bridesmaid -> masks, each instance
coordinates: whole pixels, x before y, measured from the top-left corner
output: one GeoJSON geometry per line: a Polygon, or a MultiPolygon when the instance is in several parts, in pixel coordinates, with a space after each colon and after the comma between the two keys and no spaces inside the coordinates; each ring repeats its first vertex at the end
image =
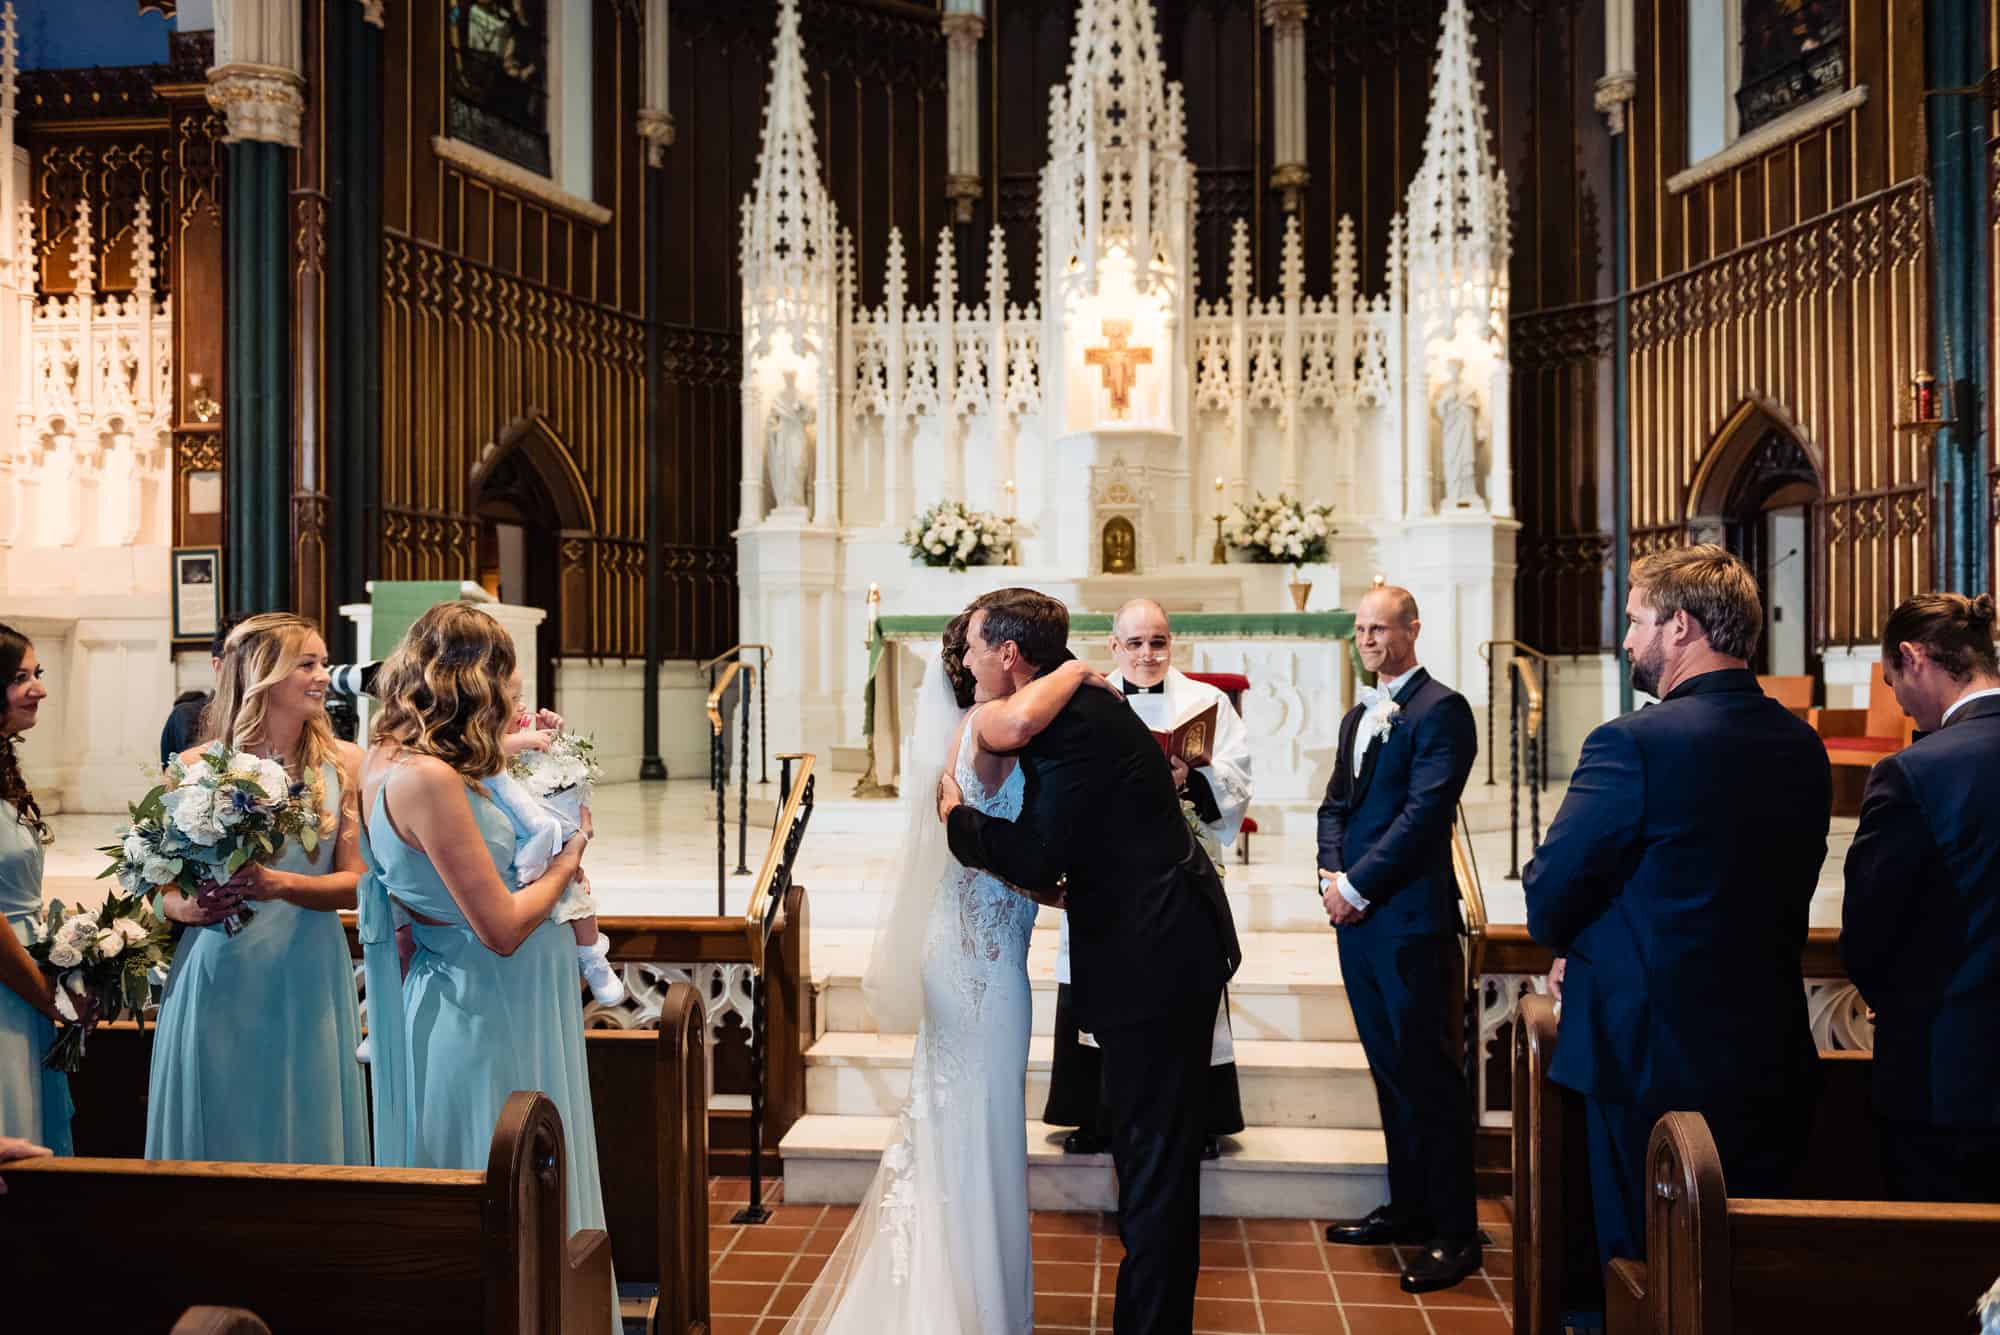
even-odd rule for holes
{"type": "MultiPolygon", "coordinates": [[[[362,862],[356,797],[361,751],[334,738],[323,706],[328,683],[326,646],[313,623],[289,613],[249,617],[230,633],[220,663],[217,690],[203,721],[202,735],[283,763],[295,784],[301,781],[319,809],[321,841],[312,855],[291,839],[268,866],[249,864],[217,892],[191,899],[174,890],[162,896],[166,916],[197,929],[183,936],[165,987],[153,1048],[145,1143],[147,1159],[368,1165],[371,1161],[365,1084],[354,1055],[361,1029],[352,964],[337,910],[354,908],[362,862]],[[244,902],[255,909],[240,933],[232,937],[218,924],[244,902]]],[[[182,754],[190,764],[201,754],[198,746],[182,754]]]]}
{"type": "Polygon", "coordinates": [[[25,951],[29,920],[41,915],[44,846],[53,837],[20,770],[16,749],[18,736],[37,723],[39,708],[48,695],[31,641],[10,627],[0,623],[0,683],[4,683],[4,706],[0,708],[0,909],[10,930],[0,931],[0,1137],[21,1137],[66,1155],[72,1152],[70,1133],[71,1105],[66,1074],[41,1068],[41,1059],[53,1041],[59,1016],[52,983],[25,951]]]}
{"type": "Polygon", "coordinates": [[[372,1047],[377,1163],[386,1166],[470,1169],[484,1167],[502,1104],[516,1090],[541,1090],[559,1109],[567,1148],[566,1214],[569,1231],[605,1226],[594,1124],[584,1054],[581,1000],[572,932],[549,917],[560,891],[579,871],[590,824],[570,839],[540,878],[514,891],[514,826],[480,784],[504,765],[501,740],[512,721],[506,682],[516,666],[512,641],[497,621],[466,603],[447,603],[425,612],[381,668],[375,685],[379,707],[361,782],[370,873],[362,881],[360,910],[372,1047]],[[414,952],[399,983],[391,901],[413,922],[414,952]]]}

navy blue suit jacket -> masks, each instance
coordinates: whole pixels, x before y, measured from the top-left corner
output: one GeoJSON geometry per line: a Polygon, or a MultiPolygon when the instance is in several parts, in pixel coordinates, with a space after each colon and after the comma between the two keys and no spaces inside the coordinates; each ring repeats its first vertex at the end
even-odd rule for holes
{"type": "Polygon", "coordinates": [[[1976,1128],[2000,1128],[2000,911],[2000,808],[1995,808],[1994,778],[2000,775],[2000,696],[1969,702],[1939,730],[1871,768],[1859,826],[1845,865],[1842,949],[1850,977],[1877,1013],[1873,1100],[1878,1114],[1894,1120],[1976,1128]]]}
{"type": "Polygon", "coordinates": [[[1605,723],[1588,735],[1564,802],[1523,876],[1528,923],[1533,938],[1568,958],[1562,998],[1562,1036],[1550,1078],[1587,1096],[1648,1110],[1738,1107],[1807,1094],[1817,1076],[1816,1053],[1809,1029],[1800,966],[1811,901],[1825,857],[1832,785],[1823,743],[1809,726],[1763,694],[1748,670],[1720,670],[1685,681],[1658,704],[1605,723]]]}
{"type": "Polygon", "coordinates": [[[1457,885],[1451,857],[1451,826],[1477,752],[1477,724],[1465,698],[1418,668],[1395,696],[1399,710],[1387,734],[1368,748],[1360,775],[1353,774],[1352,757],[1363,708],[1357,705],[1343,718],[1333,773],[1318,813],[1318,865],[1327,872],[1346,872],[1353,888],[1370,902],[1370,911],[1360,923],[1340,929],[1344,939],[1375,941],[1417,935],[1451,935],[1459,930],[1457,885]]]}

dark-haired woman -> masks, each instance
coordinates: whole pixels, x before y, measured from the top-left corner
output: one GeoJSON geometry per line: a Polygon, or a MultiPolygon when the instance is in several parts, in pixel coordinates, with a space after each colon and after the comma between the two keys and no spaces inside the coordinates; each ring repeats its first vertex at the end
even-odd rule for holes
{"type": "MultiPolygon", "coordinates": [[[[282,764],[292,782],[303,785],[319,811],[319,839],[312,853],[290,840],[268,865],[248,864],[225,885],[193,899],[171,889],[161,899],[167,917],[196,929],[183,937],[166,984],[152,1053],[145,1153],[149,1159],[365,1165],[371,1160],[365,1084],[354,1054],[361,1027],[350,956],[336,912],[354,907],[361,870],[356,789],[361,752],[334,736],[323,704],[328,684],[326,645],[314,623],[290,613],[268,613],[244,619],[229,635],[220,656],[217,689],[199,731],[204,737],[282,764]],[[248,900],[253,913],[235,936],[216,925],[239,909],[248,900]]],[[[181,754],[184,763],[199,763],[199,745],[181,754]]]]}
{"type": "Polygon", "coordinates": [[[361,779],[370,874],[363,879],[360,912],[370,1021],[377,1163],[386,1166],[470,1169],[484,1167],[502,1104],[516,1090],[540,1090],[557,1105],[566,1138],[568,1229],[602,1228],[604,1220],[573,937],[549,916],[559,894],[580,868],[589,825],[570,839],[539,879],[514,889],[514,826],[481,784],[504,766],[501,738],[513,720],[507,684],[516,663],[511,638],[489,615],[467,604],[451,602],[424,613],[380,670],[375,688],[380,705],[361,779]],[[413,923],[414,949],[406,977],[399,977],[391,902],[413,923]]]}
{"type": "Polygon", "coordinates": [[[0,623],[0,683],[4,683],[4,707],[0,707],[0,909],[8,929],[0,932],[0,1136],[22,1137],[64,1155],[71,1152],[68,1076],[42,1068],[41,1059],[53,1042],[60,1017],[51,980],[40,971],[25,949],[29,921],[41,914],[44,849],[52,835],[21,772],[16,749],[21,734],[34,726],[48,693],[32,643],[18,631],[0,623]]]}

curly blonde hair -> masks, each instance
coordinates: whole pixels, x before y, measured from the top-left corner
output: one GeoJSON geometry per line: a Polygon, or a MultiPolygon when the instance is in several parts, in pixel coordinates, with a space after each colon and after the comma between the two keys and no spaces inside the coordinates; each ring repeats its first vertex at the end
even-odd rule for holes
{"type": "Polygon", "coordinates": [[[405,749],[439,759],[474,781],[496,775],[506,764],[500,741],[514,718],[506,687],[517,662],[511,637],[492,617],[469,602],[451,602],[432,607],[413,624],[378,673],[374,691],[381,705],[371,730],[371,743],[392,742],[405,749]]]}
{"type": "MultiPolygon", "coordinates": [[[[314,621],[289,613],[267,613],[246,618],[230,630],[221,653],[216,692],[203,713],[200,731],[202,744],[217,740],[234,749],[253,749],[263,743],[268,706],[267,693],[297,670],[308,639],[320,633],[314,621]]],[[[321,832],[330,836],[338,828],[338,811],[327,809],[323,767],[337,756],[336,739],[324,709],[308,714],[302,726],[295,760],[299,778],[320,810],[321,832]]]]}

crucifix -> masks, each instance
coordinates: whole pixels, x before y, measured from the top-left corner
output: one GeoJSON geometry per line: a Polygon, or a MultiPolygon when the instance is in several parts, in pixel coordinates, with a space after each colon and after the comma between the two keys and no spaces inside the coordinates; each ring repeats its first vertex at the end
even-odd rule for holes
{"type": "Polygon", "coordinates": [[[1128,347],[1125,342],[1131,331],[1131,321],[1106,319],[1102,323],[1102,331],[1107,341],[1107,345],[1085,349],[1085,364],[1100,367],[1103,384],[1110,394],[1113,419],[1124,420],[1129,409],[1130,393],[1136,382],[1136,366],[1151,364],[1152,350],[1146,347],[1128,347]]]}

